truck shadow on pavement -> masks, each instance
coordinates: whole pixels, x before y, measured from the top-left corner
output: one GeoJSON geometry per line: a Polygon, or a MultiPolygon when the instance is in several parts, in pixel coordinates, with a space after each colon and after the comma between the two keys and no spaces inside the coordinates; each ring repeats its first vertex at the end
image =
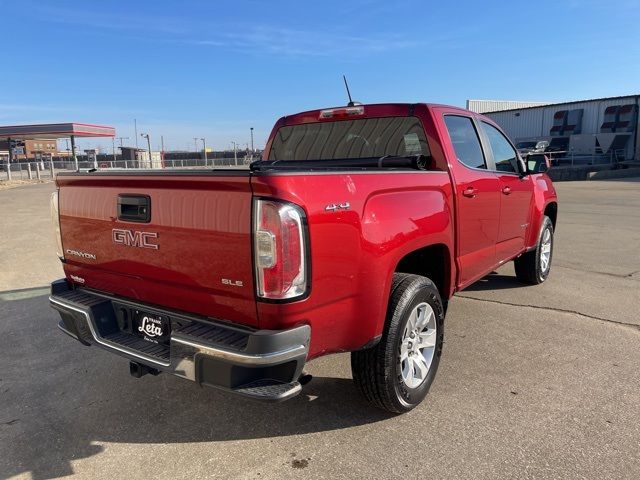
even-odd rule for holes
{"type": "Polygon", "coordinates": [[[518,281],[515,275],[507,275],[500,273],[494,271],[463,290],[464,292],[511,289],[521,289],[526,286],[526,285],[518,281]]]}
{"type": "Polygon", "coordinates": [[[35,289],[33,298],[22,295],[15,300],[0,299],[0,320],[4,333],[0,338],[0,355],[4,370],[0,377],[0,475],[3,479],[29,471],[35,480],[73,474],[72,462],[104,452],[103,443],[155,443],[224,442],[230,440],[269,438],[340,429],[382,421],[394,417],[365,404],[349,378],[315,377],[298,397],[281,404],[265,404],[200,387],[188,381],[167,375],[135,379],[129,376],[127,361],[95,347],[85,347],[60,332],[56,327],[58,317],[48,304],[47,295],[35,289]]]}

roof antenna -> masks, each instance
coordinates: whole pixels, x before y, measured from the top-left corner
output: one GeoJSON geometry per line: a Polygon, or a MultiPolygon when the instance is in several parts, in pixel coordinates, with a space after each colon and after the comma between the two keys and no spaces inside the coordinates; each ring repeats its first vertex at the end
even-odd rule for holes
{"type": "Polygon", "coordinates": [[[360,102],[354,102],[352,99],[347,81],[346,77],[347,76],[343,75],[343,78],[346,90],[348,95],[349,101],[348,106],[350,107],[355,106],[360,104],[360,102]]]}

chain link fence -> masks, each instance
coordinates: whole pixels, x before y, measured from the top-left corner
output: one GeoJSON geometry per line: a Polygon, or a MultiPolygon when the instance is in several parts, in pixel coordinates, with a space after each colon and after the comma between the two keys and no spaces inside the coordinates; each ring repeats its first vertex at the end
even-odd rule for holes
{"type": "Polygon", "coordinates": [[[204,168],[213,169],[217,168],[230,169],[247,169],[252,160],[248,158],[226,158],[204,159],[186,158],[188,159],[164,160],[116,160],[78,161],[77,163],[72,160],[58,161],[47,160],[26,162],[13,162],[9,165],[7,161],[0,163],[0,180],[42,180],[51,179],[58,173],[62,171],[69,171],[95,169],[100,171],[117,170],[150,170],[191,169],[204,168]]]}
{"type": "Polygon", "coordinates": [[[571,167],[594,165],[611,165],[613,168],[620,163],[625,161],[626,150],[613,150],[607,153],[595,154],[580,154],[570,151],[545,151],[544,154],[550,158],[552,165],[556,166],[571,167]]]}
{"type": "MultiPolygon", "coordinates": [[[[100,171],[117,170],[124,170],[195,169],[200,168],[213,169],[217,168],[230,169],[248,169],[249,164],[256,159],[249,156],[241,158],[216,158],[208,159],[196,158],[153,160],[112,160],[78,161],[77,163],[72,160],[57,161],[45,160],[26,162],[12,162],[9,170],[7,160],[0,163],[0,180],[44,180],[53,178],[56,174],[62,171],[73,171],[77,169],[95,169],[100,171]]],[[[624,150],[619,150],[603,154],[589,155],[575,154],[571,151],[545,152],[551,159],[552,165],[559,167],[574,167],[592,165],[611,165],[614,169],[624,158],[624,150]]]]}

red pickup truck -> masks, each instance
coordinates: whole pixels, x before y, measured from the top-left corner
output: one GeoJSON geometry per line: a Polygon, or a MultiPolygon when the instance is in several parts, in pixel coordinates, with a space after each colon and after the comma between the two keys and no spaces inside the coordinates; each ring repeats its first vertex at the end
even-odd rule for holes
{"type": "Polygon", "coordinates": [[[253,163],[248,170],[227,169],[68,172],[57,175],[57,192],[52,195],[52,217],[66,278],[52,283],[50,303],[60,314],[59,328],[85,345],[97,345],[130,360],[130,373],[135,376],[167,372],[206,385],[258,399],[278,401],[297,395],[310,376],[302,371],[306,361],[335,352],[350,352],[354,382],[373,405],[394,412],[409,411],[423,400],[434,378],[442,353],[445,313],[451,296],[508,261],[514,260],[517,278],[528,284],[542,283],[549,274],[558,201],[543,158],[529,157],[526,164],[497,125],[486,117],[455,107],[425,104],[354,105],[312,111],[279,118],[270,136],[262,159],[253,163]]]}

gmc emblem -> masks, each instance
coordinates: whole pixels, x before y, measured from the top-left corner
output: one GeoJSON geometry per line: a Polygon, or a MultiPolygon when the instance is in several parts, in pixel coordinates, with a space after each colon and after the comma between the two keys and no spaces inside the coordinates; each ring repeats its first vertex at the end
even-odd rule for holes
{"type": "Polygon", "coordinates": [[[144,248],[156,249],[160,248],[157,244],[151,243],[151,239],[158,238],[158,233],[152,232],[135,231],[122,229],[112,229],[112,238],[114,243],[128,246],[144,248]]]}

